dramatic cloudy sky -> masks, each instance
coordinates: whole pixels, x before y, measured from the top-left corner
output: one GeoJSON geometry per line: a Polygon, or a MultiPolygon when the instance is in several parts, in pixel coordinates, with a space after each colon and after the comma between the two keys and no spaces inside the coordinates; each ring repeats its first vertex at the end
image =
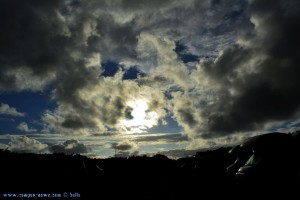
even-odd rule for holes
{"type": "Polygon", "coordinates": [[[114,155],[115,151],[121,155],[131,155],[161,152],[179,152],[235,143],[246,137],[270,131],[294,131],[300,126],[300,65],[300,3],[296,0],[275,0],[271,2],[267,0],[165,0],[63,0],[1,0],[0,10],[0,147],[13,151],[28,152],[53,152],[80,153],[93,156],[105,157],[114,155]]]}

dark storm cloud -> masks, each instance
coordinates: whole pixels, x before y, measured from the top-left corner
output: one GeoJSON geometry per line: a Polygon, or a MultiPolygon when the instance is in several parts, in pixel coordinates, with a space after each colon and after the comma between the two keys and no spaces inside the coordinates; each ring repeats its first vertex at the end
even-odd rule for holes
{"type": "Polygon", "coordinates": [[[72,140],[68,140],[61,144],[57,144],[50,146],[49,147],[49,151],[52,153],[57,153],[74,154],[86,153],[90,152],[90,149],[86,146],[78,141],[77,140],[71,139],[72,140]]]}
{"type": "MultiPolygon", "coordinates": [[[[214,11],[217,5],[213,4],[208,0],[201,3],[191,0],[186,2],[173,1],[69,1],[47,0],[43,1],[33,0],[26,1],[16,0],[5,0],[0,2],[0,20],[1,24],[0,43],[0,91],[14,90],[18,91],[25,90],[35,91],[44,89],[52,83],[53,89],[53,98],[57,103],[58,107],[54,110],[47,110],[42,117],[44,124],[44,131],[75,134],[87,134],[92,130],[102,133],[110,129],[122,130],[117,123],[122,119],[128,119],[132,117],[126,102],[146,96],[151,110],[155,111],[162,118],[167,115],[163,108],[167,105],[163,97],[162,88],[168,88],[168,86],[156,85],[145,86],[136,81],[122,80],[123,74],[118,72],[112,77],[101,77],[100,61],[113,60],[129,67],[137,65],[140,69],[149,72],[151,67],[157,67],[157,74],[162,74],[163,78],[187,88],[188,71],[184,65],[177,60],[176,54],[173,50],[177,40],[187,44],[186,50],[194,51],[200,43],[210,49],[232,39],[232,35],[229,30],[230,22],[225,26],[220,26],[225,14],[241,8],[238,6],[232,9],[230,4],[223,4],[224,10],[214,11]],[[204,42],[199,40],[198,33],[203,33],[201,37],[206,40],[216,33],[219,37],[214,37],[215,44],[209,44],[211,40],[204,42]],[[140,91],[151,94],[151,96],[141,95],[140,91]],[[228,33],[228,37],[221,37],[222,33],[228,33]],[[151,59],[154,50],[156,55],[151,59]],[[154,98],[160,99],[158,104],[154,98]],[[138,51],[141,46],[142,53],[138,51]],[[154,47],[149,50],[148,46],[154,47]]],[[[233,0],[232,4],[239,5],[233,0]]],[[[186,112],[186,117],[190,116],[186,112]]]]}
{"type": "MultiPolygon", "coordinates": [[[[300,59],[300,42],[298,38],[300,34],[300,7],[298,1],[281,1],[252,1],[249,7],[249,14],[251,22],[254,24],[254,30],[248,30],[256,33],[250,37],[243,38],[235,45],[224,50],[222,54],[213,62],[209,61],[200,63],[200,67],[215,85],[218,89],[219,93],[217,102],[204,108],[201,113],[203,118],[207,119],[205,129],[207,132],[213,132],[219,135],[236,132],[236,131],[251,130],[262,127],[266,123],[278,120],[283,120],[291,118],[299,111],[300,101],[300,80],[298,76],[300,73],[299,63],[300,59]]],[[[204,134],[205,137],[213,137],[215,134],[204,134]]]]}
{"type": "Polygon", "coordinates": [[[25,89],[32,90],[40,90],[55,77],[56,67],[62,61],[65,54],[64,44],[69,41],[64,34],[64,23],[59,17],[58,10],[62,1],[52,0],[54,1],[47,0],[42,2],[37,0],[22,1],[18,0],[5,0],[0,2],[0,22],[1,26],[0,39],[0,90],[21,90],[25,89]]]}
{"type": "MultiPolygon", "coordinates": [[[[44,131],[60,133],[79,134],[104,133],[110,130],[119,132],[124,131],[119,122],[124,119],[132,119],[133,108],[127,106],[128,102],[146,98],[150,110],[159,115],[154,124],[159,124],[168,113],[183,127],[185,133],[193,136],[212,137],[240,131],[258,129],[270,122],[292,118],[299,108],[299,43],[299,3],[295,1],[251,1],[247,3],[239,0],[225,1],[169,1],[139,1],[135,0],[105,1],[66,1],[50,0],[40,1],[2,0],[0,4],[0,90],[30,90],[35,91],[44,89],[51,84],[53,88],[52,95],[58,106],[55,110],[47,110],[42,117],[44,131]],[[101,68],[100,63],[107,63],[108,59],[127,69],[134,66],[141,72],[145,72],[145,76],[130,80],[124,80],[124,72],[118,71],[112,76],[105,77],[101,75],[105,67],[101,68]],[[189,67],[176,49],[176,44],[184,44],[184,55],[191,55],[200,59],[199,66],[195,66],[196,60],[189,67]]],[[[3,104],[0,108],[4,112],[22,116],[22,114],[3,104]]]]}
{"type": "Polygon", "coordinates": [[[100,51],[104,61],[109,59],[116,60],[128,59],[133,62],[142,65],[150,60],[140,58],[136,59],[136,51],[135,47],[138,42],[137,37],[143,32],[147,32],[152,34],[170,38],[175,41],[180,41],[186,44],[190,51],[202,56],[210,55],[214,51],[221,48],[224,43],[232,42],[235,33],[232,28],[245,24],[243,19],[244,15],[243,11],[246,2],[233,0],[214,4],[211,0],[199,1],[189,0],[184,2],[180,1],[132,1],[123,0],[119,1],[95,1],[81,2],[73,9],[80,15],[95,19],[97,23],[96,29],[99,34],[89,38],[89,48],[100,51]],[[200,48],[201,52],[195,50],[200,48]],[[231,13],[239,13],[234,15],[231,13]]]}
{"type": "Polygon", "coordinates": [[[91,41],[90,45],[92,48],[96,48],[101,52],[104,59],[108,59],[121,60],[125,58],[134,57],[136,53],[134,48],[137,44],[137,40],[136,36],[140,33],[135,32],[134,25],[132,22],[124,24],[125,25],[116,24],[113,20],[109,20],[112,26],[107,27],[107,20],[103,19],[98,21],[97,32],[102,36],[100,40],[95,41],[91,41]],[[107,43],[108,39],[112,41],[116,44],[112,49],[111,43],[107,43]]]}
{"type": "Polygon", "coordinates": [[[132,113],[133,109],[131,107],[127,107],[125,110],[125,118],[128,119],[133,119],[132,113]]]}
{"type": "Polygon", "coordinates": [[[125,140],[126,141],[121,141],[117,143],[112,143],[111,146],[115,151],[115,157],[124,157],[137,156],[139,153],[139,151],[135,150],[137,147],[136,143],[135,143],[131,141],[125,140]]]}
{"type": "Polygon", "coordinates": [[[100,73],[100,58],[99,51],[89,46],[89,39],[99,34],[95,33],[97,23],[93,17],[86,13],[78,12],[76,7],[70,1],[57,1],[47,0],[42,2],[37,0],[26,1],[14,0],[12,1],[1,1],[0,12],[1,29],[0,38],[0,90],[30,90],[34,91],[38,90],[42,90],[51,83],[54,85],[53,98],[58,102],[60,111],[59,115],[46,115],[52,113],[47,111],[43,117],[46,121],[47,126],[62,132],[71,132],[78,129],[82,130],[86,127],[93,127],[97,126],[97,122],[91,120],[95,114],[94,108],[80,98],[78,92],[85,89],[90,85],[94,85],[98,83],[97,77],[100,73]]]}
{"type": "Polygon", "coordinates": [[[120,151],[125,152],[129,150],[135,149],[136,148],[136,144],[132,142],[128,141],[122,141],[118,143],[112,143],[111,146],[112,148],[120,151]]]}

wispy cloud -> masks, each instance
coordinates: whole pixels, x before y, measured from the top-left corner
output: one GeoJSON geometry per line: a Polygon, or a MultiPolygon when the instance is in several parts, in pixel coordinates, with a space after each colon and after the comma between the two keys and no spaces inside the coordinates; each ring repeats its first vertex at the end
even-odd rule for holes
{"type": "Polygon", "coordinates": [[[1,114],[3,115],[7,115],[19,117],[24,117],[25,115],[25,113],[19,112],[15,109],[17,108],[11,107],[7,104],[3,103],[2,103],[0,105],[0,116],[1,114]]]}

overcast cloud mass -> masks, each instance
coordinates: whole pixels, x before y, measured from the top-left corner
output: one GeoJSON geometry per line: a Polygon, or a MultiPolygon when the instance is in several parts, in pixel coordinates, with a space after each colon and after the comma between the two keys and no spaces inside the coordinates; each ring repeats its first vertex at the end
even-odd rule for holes
{"type": "MultiPolygon", "coordinates": [[[[298,126],[297,120],[299,115],[300,99],[300,67],[300,42],[298,38],[300,34],[300,3],[295,0],[276,0],[271,2],[266,0],[229,0],[181,1],[119,0],[115,1],[53,0],[38,1],[4,0],[0,2],[0,95],[8,94],[48,92],[56,107],[45,108],[38,119],[31,120],[23,108],[0,100],[0,115],[25,118],[15,128],[24,132],[55,133],[71,136],[85,136],[114,133],[121,134],[147,133],[149,129],[162,126],[171,126],[170,119],[176,122],[182,129],[182,137],[172,143],[189,140],[193,142],[201,140],[203,144],[216,144],[222,140],[222,144],[243,137],[239,134],[280,129],[287,124],[293,124],[294,128],[298,126]],[[33,126],[38,123],[39,128],[33,126]]],[[[50,147],[51,151],[56,152],[66,151],[67,146],[74,145],[70,149],[84,154],[89,151],[75,141],[71,140],[65,143],[50,147]]],[[[131,149],[133,140],[129,141],[121,139],[118,143],[113,143],[110,147],[126,151],[131,149]]],[[[14,147],[18,139],[11,144],[10,148],[14,147]]],[[[1,120],[4,127],[7,121],[1,120]]]]}

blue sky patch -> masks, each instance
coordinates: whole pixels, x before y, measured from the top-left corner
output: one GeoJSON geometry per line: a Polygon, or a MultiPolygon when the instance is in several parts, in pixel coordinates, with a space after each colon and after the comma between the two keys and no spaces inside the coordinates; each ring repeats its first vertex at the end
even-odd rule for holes
{"type": "Polygon", "coordinates": [[[195,62],[199,61],[199,56],[189,53],[187,47],[179,42],[178,41],[174,44],[176,44],[175,52],[176,52],[180,60],[181,59],[184,63],[195,62]]]}
{"type": "Polygon", "coordinates": [[[0,115],[0,125],[1,129],[0,130],[0,134],[13,133],[19,134],[24,132],[15,128],[22,122],[28,123],[29,128],[40,129],[41,125],[37,122],[41,119],[42,114],[47,110],[54,110],[57,105],[55,101],[51,100],[51,90],[47,90],[43,92],[30,92],[26,91],[15,93],[16,92],[6,93],[0,93],[0,102],[7,104],[11,107],[16,108],[17,111],[21,113],[25,113],[25,116],[19,116],[17,117],[5,115],[0,115]]]}

